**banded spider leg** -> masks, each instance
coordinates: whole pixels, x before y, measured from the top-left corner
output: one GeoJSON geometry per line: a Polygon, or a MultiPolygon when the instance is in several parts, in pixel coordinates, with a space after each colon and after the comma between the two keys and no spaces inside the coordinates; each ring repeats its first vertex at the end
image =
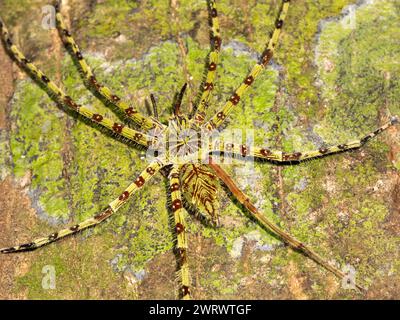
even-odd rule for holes
{"type": "Polygon", "coordinates": [[[288,153],[267,148],[253,147],[246,145],[242,145],[231,143],[221,143],[219,148],[210,151],[210,153],[224,153],[241,155],[243,157],[252,157],[256,159],[263,159],[279,163],[295,163],[328,155],[343,152],[350,150],[359,148],[366,144],[371,139],[399,122],[397,117],[392,117],[392,119],[377,129],[361,138],[344,143],[328,147],[322,147],[317,150],[312,150],[300,152],[296,152],[288,153]]]}
{"type": "Polygon", "coordinates": [[[47,76],[30,61],[25,56],[12,41],[9,35],[9,33],[4,23],[0,19],[0,29],[2,41],[6,44],[6,47],[14,59],[37,80],[44,85],[49,95],[54,98],[60,103],[76,113],[98,125],[107,129],[113,133],[127,139],[132,142],[145,147],[149,146],[155,138],[151,136],[130,128],[120,123],[114,121],[100,114],[92,112],[88,107],[79,105],[59,87],[47,76]]]}
{"type": "MultiPolygon", "coordinates": [[[[278,18],[275,23],[275,28],[269,41],[266,49],[262,55],[259,63],[255,64],[240,86],[236,89],[230,98],[225,104],[208,122],[203,125],[204,128],[210,131],[219,128],[232,111],[239,103],[241,99],[263,70],[267,67],[271,60],[278,42],[281,31],[289,9],[290,0],[283,0],[278,16],[278,18]]],[[[205,85],[204,89],[206,89],[205,85]]]]}
{"type": "Polygon", "coordinates": [[[178,166],[174,165],[171,170],[169,176],[171,199],[171,206],[173,213],[175,222],[176,244],[178,263],[178,268],[179,278],[181,282],[181,287],[180,292],[181,298],[185,300],[190,299],[191,295],[190,289],[191,285],[187,253],[187,247],[188,247],[186,235],[186,228],[185,217],[186,211],[183,205],[181,190],[181,186],[178,166]]]}
{"type": "Polygon", "coordinates": [[[207,69],[206,75],[202,85],[201,95],[199,95],[199,101],[196,101],[196,106],[194,109],[194,120],[200,125],[204,122],[208,106],[210,101],[211,95],[211,91],[213,90],[219,58],[222,42],[220,34],[220,30],[218,17],[218,13],[215,0],[207,0],[208,6],[210,25],[211,51],[208,56],[207,69]]]}
{"type": "MultiPolygon", "coordinates": [[[[247,145],[239,145],[231,143],[223,143],[219,149],[211,151],[210,154],[216,153],[223,154],[236,154],[241,155],[242,159],[249,157],[257,159],[264,159],[272,162],[293,164],[307,160],[359,148],[368,142],[372,138],[381,133],[393,125],[398,124],[398,119],[394,116],[390,121],[362,138],[326,148],[321,148],[317,150],[302,152],[285,153],[281,151],[271,150],[257,147],[253,148],[247,145]]],[[[235,198],[244,206],[259,223],[267,229],[271,230],[283,240],[295,249],[302,252],[329,271],[336,275],[337,277],[342,278],[347,275],[330,264],[314,251],[277,226],[258,211],[254,205],[250,201],[248,197],[239,188],[224,170],[210,158],[209,164],[216,174],[230,190],[235,198]]],[[[355,284],[357,288],[362,291],[366,290],[362,286],[355,284]]]]}
{"type": "MultiPolygon", "coordinates": [[[[360,139],[326,148],[304,152],[285,153],[281,151],[258,148],[251,149],[248,145],[240,145],[229,143],[223,145],[217,150],[211,150],[210,155],[216,152],[221,153],[234,153],[239,154],[243,157],[251,157],[268,160],[280,163],[289,163],[302,161],[348,150],[359,148],[375,136],[388,128],[398,122],[397,118],[392,118],[389,122],[360,139]]],[[[235,91],[230,98],[225,104],[203,127],[207,130],[211,131],[219,128],[235,107],[256,79],[267,66],[271,60],[278,42],[281,31],[289,9],[290,0],[283,0],[277,20],[275,24],[275,29],[261,58],[260,62],[256,64],[239,87],[235,91]]],[[[316,253],[278,227],[259,213],[254,206],[223,169],[212,161],[210,157],[210,166],[221,180],[226,184],[233,194],[248,210],[257,221],[266,228],[271,230],[294,248],[302,252],[331,272],[341,278],[345,276],[343,272],[332,266],[316,253]]],[[[204,111],[206,110],[207,103],[199,105],[198,111],[194,118],[197,122],[201,124],[205,117],[204,111]]],[[[205,93],[202,94],[207,98],[201,101],[208,102],[209,94],[213,87],[213,82],[207,82],[204,87],[205,93]]],[[[210,63],[208,77],[213,78],[216,66],[210,63]]],[[[214,0],[211,4],[215,10],[214,13],[216,19],[217,13],[214,0]]],[[[361,290],[361,286],[355,285],[361,290]]]]}
{"type": "MultiPolygon", "coordinates": [[[[245,194],[235,183],[225,171],[217,164],[212,161],[211,157],[209,165],[224,184],[229,189],[232,194],[247,210],[256,221],[267,230],[271,231],[286,243],[296,250],[297,250],[307,256],[326,269],[334,274],[342,280],[346,275],[346,274],[332,265],[310,248],[280,228],[266,217],[251,203],[249,199],[245,194]]],[[[365,288],[355,282],[355,286],[361,291],[365,291],[365,288]]]]}
{"type": "Polygon", "coordinates": [[[142,131],[146,132],[148,130],[156,128],[161,129],[165,127],[155,118],[144,116],[137,110],[127,104],[110,89],[106,86],[100,83],[93,72],[91,68],[84,58],[81,50],[75,41],[71,33],[68,29],[60,12],[60,7],[57,1],[55,5],[56,11],[56,21],[60,36],[66,48],[71,52],[73,57],[78,61],[81,71],[90,86],[111,104],[116,106],[139,127],[142,131]]]}
{"type": "Polygon", "coordinates": [[[68,228],[60,230],[49,235],[49,236],[36,239],[24,244],[0,249],[0,253],[10,253],[33,250],[49,244],[67,236],[72,235],[87,228],[96,226],[118,211],[121,206],[127,202],[130,197],[144,186],[165,164],[158,159],[152,163],[137,177],[135,181],[126,188],[119,197],[110,202],[108,206],[105,210],[94,216],[68,228]]]}

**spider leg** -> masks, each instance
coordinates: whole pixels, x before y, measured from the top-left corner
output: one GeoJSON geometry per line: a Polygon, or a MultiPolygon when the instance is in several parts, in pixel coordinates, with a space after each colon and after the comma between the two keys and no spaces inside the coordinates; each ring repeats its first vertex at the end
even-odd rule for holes
{"type": "Polygon", "coordinates": [[[207,72],[205,79],[202,85],[202,92],[198,102],[196,103],[197,109],[195,109],[194,118],[196,122],[200,125],[203,123],[209,103],[211,96],[211,91],[213,90],[216,73],[217,66],[219,61],[219,57],[221,46],[221,42],[220,31],[217,8],[215,0],[207,0],[208,6],[210,25],[210,29],[211,51],[208,57],[207,72]]]}
{"type": "Polygon", "coordinates": [[[133,142],[146,147],[153,141],[154,137],[149,136],[114,121],[100,114],[94,113],[87,107],[79,105],[73,101],[71,97],[69,96],[48,77],[30,61],[23,54],[12,42],[8,30],[0,18],[0,30],[2,39],[10,53],[30,74],[32,76],[41,82],[47,89],[50,95],[56,97],[59,102],[76,112],[85,118],[106,128],[114,133],[124,137],[133,142]]]}
{"type": "Polygon", "coordinates": [[[283,0],[280,10],[279,16],[275,24],[275,29],[268,43],[267,47],[262,56],[259,62],[255,65],[239,87],[235,91],[230,98],[225,104],[222,109],[215,114],[204,126],[209,131],[216,129],[221,125],[240,101],[248,89],[254,82],[256,79],[266,67],[272,59],[276,46],[278,43],[279,37],[283,24],[288,12],[290,0],[283,0]]]}
{"type": "Polygon", "coordinates": [[[159,118],[157,104],[155,97],[153,94],[150,94],[150,97],[153,109],[153,114],[155,118],[155,119],[159,120],[159,118]]]}
{"type": "MultiPolygon", "coordinates": [[[[210,166],[223,183],[227,186],[237,200],[250,212],[251,216],[255,219],[265,228],[272,231],[293,248],[301,252],[319,264],[327,270],[333,273],[339,278],[343,279],[346,275],[345,273],[330,264],[314,251],[310,248],[280,228],[267,218],[260,212],[257,209],[250,201],[248,197],[239,188],[224,170],[217,164],[212,162],[210,157],[210,166]]],[[[356,283],[356,287],[361,291],[366,290],[361,286],[356,283]]]]}
{"type": "Polygon", "coordinates": [[[220,146],[220,150],[211,151],[211,153],[222,152],[241,155],[243,157],[251,157],[269,160],[274,162],[289,163],[297,163],[309,159],[317,158],[328,155],[362,147],[365,144],[371,139],[390,127],[398,123],[398,117],[394,117],[389,121],[374,131],[364,136],[363,138],[350,141],[346,143],[320,149],[303,152],[297,152],[287,153],[280,151],[263,148],[257,148],[259,147],[251,148],[250,146],[227,143],[220,146]]]}
{"type": "Polygon", "coordinates": [[[93,88],[104,98],[109,102],[119,108],[122,112],[136,123],[142,131],[146,131],[153,128],[161,128],[164,126],[153,118],[144,116],[135,109],[123,101],[110,89],[99,82],[84,58],[81,51],[67,27],[59,10],[59,5],[55,5],[57,11],[56,16],[57,25],[63,42],[66,47],[70,47],[77,60],[86,79],[91,86],[93,88]]]}
{"type": "Polygon", "coordinates": [[[128,186],[120,196],[111,202],[109,204],[105,210],[94,216],[80,223],[53,233],[46,237],[36,239],[28,243],[12,247],[4,248],[0,249],[0,253],[11,253],[25,251],[30,251],[46,245],[65,237],[76,233],[80,231],[97,225],[104,221],[116,212],[124,204],[125,204],[132,194],[139,190],[150,180],[152,176],[162,168],[164,164],[160,161],[155,161],[148,166],[138,177],[133,183],[128,186]]]}
{"type": "Polygon", "coordinates": [[[183,206],[181,191],[181,187],[179,177],[179,169],[177,166],[173,166],[169,175],[170,186],[172,205],[171,203],[174,216],[175,224],[175,229],[177,240],[176,248],[179,261],[178,270],[180,278],[181,283],[180,294],[182,299],[186,300],[191,298],[190,285],[191,285],[187,253],[186,225],[185,220],[185,210],[183,206]]]}

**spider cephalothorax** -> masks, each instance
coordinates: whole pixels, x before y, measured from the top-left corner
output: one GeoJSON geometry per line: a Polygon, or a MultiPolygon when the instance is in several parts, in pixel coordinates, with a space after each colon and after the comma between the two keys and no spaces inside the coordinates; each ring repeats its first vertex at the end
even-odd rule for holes
{"type": "MultiPolygon", "coordinates": [[[[172,165],[178,166],[180,170],[179,178],[181,182],[180,185],[183,192],[183,199],[187,207],[193,212],[198,214],[209,223],[213,225],[218,225],[218,208],[217,193],[218,187],[217,183],[218,179],[215,175],[207,166],[209,158],[209,152],[213,150],[212,146],[217,144],[215,140],[218,135],[215,131],[209,131],[196,120],[187,116],[181,112],[180,107],[181,101],[186,85],[186,83],[178,96],[178,100],[174,105],[174,112],[170,117],[164,130],[160,130],[159,134],[154,134],[154,139],[149,147],[147,155],[151,158],[154,156],[160,160],[172,165]]],[[[178,186],[176,183],[171,190],[174,191],[178,186]]]]}
{"type": "MultiPolygon", "coordinates": [[[[121,123],[116,122],[77,103],[31,62],[23,54],[12,41],[8,31],[1,20],[0,25],[2,39],[11,56],[60,103],[87,120],[110,131],[115,135],[148,149],[150,163],[125,190],[121,190],[116,198],[100,213],[75,225],[22,245],[1,249],[1,254],[35,249],[98,224],[110,217],[150,180],[159,171],[168,177],[169,183],[170,207],[173,213],[180,280],[180,296],[186,299],[191,297],[191,283],[187,253],[188,244],[186,238],[185,205],[198,210],[213,223],[218,223],[218,204],[217,193],[219,180],[223,183],[237,200],[260,225],[276,234],[288,244],[339,277],[344,277],[345,273],[326,261],[311,249],[281,229],[262,214],[230,177],[215,161],[212,156],[217,152],[223,157],[229,154],[237,154],[246,159],[258,159],[289,164],[361,147],[373,137],[397,122],[396,116],[381,127],[359,139],[334,146],[299,152],[286,153],[281,151],[244,144],[239,144],[232,141],[214,143],[213,134],[220,129],[230,114],[241,102],[244,95],[271,61],[289,9],[290,0],[282,0],[278,18],[266,48],[255,65],[227,100],[223,107],[206,121],[207,112],[215,79],[221,47],[221,41],[216,4],[214,0],[208,0],[211,28],[211,42],[212,48],[206,67],[206,75],[199,97],[199,101],[189,117],[181,113],[180,106],[186,85],[182,88],[174,104],[174,111],[166,125],[159,121],[155,99],[151,96],[155,112],[152,117],[144,116],[133,107],[127,104],[110,89],[98,81],[64,22],[57,3],[56,7],[58,11],[56,15],[58,29],[64,43],[79,65],[85,80],[100,96],[119,109],[136,125],[137,130],[121,123]]],[[[361,290],[360,285],[354,284],[361,290]]]]}
{"type": "MultiPolygon", "coordinates": [[[[193,120],[191,120],[184,116],[178,116],[180,117],[175,117],[169,120],[167,129],[163,133],[162,137],[163,141],[159,141],[165,148],[164,152],[167,154],[168,160],[176,164],[194,161],[199,155],[202,145],[202,131],[193,120]]],[[[163,147],[157,146],[155,150],[161,151],[163,147]]]]}

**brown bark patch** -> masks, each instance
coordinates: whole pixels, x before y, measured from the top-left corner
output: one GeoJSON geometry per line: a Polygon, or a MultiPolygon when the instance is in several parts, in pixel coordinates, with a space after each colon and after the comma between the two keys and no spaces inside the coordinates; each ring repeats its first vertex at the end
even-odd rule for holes
{"type": "MultiPolygon", "coordinates": [[[[10,246],[25,242],[30,239],[25,236],[35,224],[35,213],[31,206],[30,200],[24,191],[22,187],[16,185],[14,181],[10,178],[6,178],[5,180],[0,182],[0,247],[10,246]]],[[[19,291],[17,295],[14,290],[15,286],[15,278],[24,274],[30,269],[30,253],[22,253],[19,254],[0,255],[0,299],[26,299],[25,292],[19,291]]]]}

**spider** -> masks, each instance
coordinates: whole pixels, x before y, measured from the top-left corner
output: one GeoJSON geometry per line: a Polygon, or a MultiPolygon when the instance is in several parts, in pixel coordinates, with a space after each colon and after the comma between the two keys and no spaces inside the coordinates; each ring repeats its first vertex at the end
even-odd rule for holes
{"type": "MultiPolygon", "coordinates": [[[[0,253],[11,253],[33,250],[102,223],[120,209],[135,193],[140,191],[158,172],[167,177],[169,181],[170,206],[173,213],[180,286],[179,295],[181,299],[190,299],[192,295],[189,269],[185,199],[197,206],[203,208],[205,218],[213,224],[218,224],[218,216],[216,206],[216,181],[220,181],[246,210],[250,217],[282,239],[286,243],[340,278],[344,278],[346,274],[325,260],[312,249],[283,230],[263,215],[217,162],[214,156],[217,152],[223,158],[233,154],[239,155],[244,159],[251,158],[268,161],[273,163],[292,165],[303,161],[359,148],[380,133],[398,122],[396,116],[381,127],[359,139],[334,146],[309,151],[288,153],[271,149],[229,142],[217,143],[208,141],[215,131],[220,130],[233,110],[238,106],[248,90],[271,62],[290,6],[290,0],[282,0],[275,26],[267,45],[259,60],[228,99],[224,106],[207,120],[207,114],[214,85],[221,47],[221,41],[216,0],[207,0],[211,29],[211,49],[206,67],[206,74],[199,100],[191,114],[187,116],[181,112],[181,106],[186,87],[184,85],[173,103],[174,111],[166,125],[158,119],[157,104],[153,95],[151,97],[153,108],[153,116],[146,116],[127,104],[109,88],[99,82],[67,27],[60,12],[60,5],[55,3],[57,25],[62,40],[67,48],[71,52],[86,80],[97,93],[120,111],[136,125],[137,130],[125,124],[112,121],[105,116],[77,103],[29,60],[23,54],[12,41],[4,22],[0,20],[2,41],[10,54],[36,81],[40,82],[51,96],[68,109],[101,128],[138,146],[151,150],[153,155],[151,162],[126,189],[101,212],[84,221],[46,236],[21,245],[0,249],[0,253]]],[[[358,289],[364,290],[361,285],[355,284],[358,289]]]]}

